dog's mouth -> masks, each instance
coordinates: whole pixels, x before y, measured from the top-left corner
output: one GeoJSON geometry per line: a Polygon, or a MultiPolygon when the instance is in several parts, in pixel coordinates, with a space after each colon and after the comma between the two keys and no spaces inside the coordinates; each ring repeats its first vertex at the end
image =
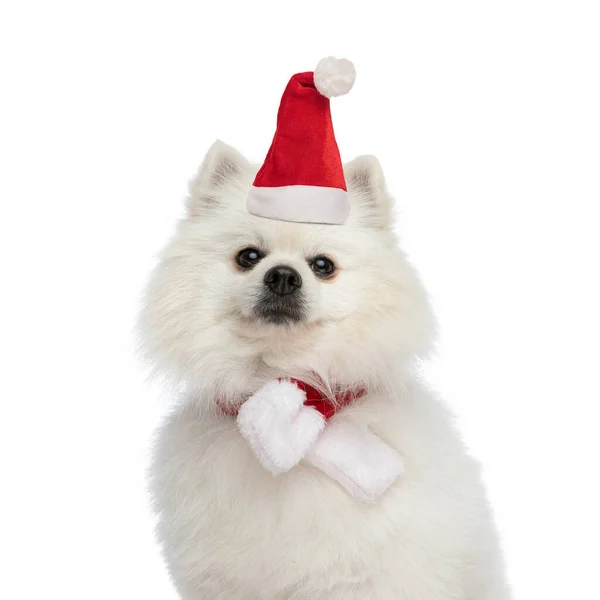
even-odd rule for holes
{"type": "Polygon", "coordinates": [[[299,323],[305,321],[308,316],[304,300],[299,294],[290,294],[286,296],[277,296],[269,294],[261,297],[254,306],[253,313],[260,319],[265,322],[280,325],[299,323]]]}

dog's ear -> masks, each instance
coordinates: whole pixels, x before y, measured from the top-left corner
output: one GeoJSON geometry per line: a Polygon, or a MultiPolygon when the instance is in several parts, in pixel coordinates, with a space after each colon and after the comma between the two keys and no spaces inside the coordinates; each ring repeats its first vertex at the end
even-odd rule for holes
{"type": "Polygon", "coordinates": [[[193,217],[201,215],[208,209],[212,209],[219,202],[220,192],[230,183],[241,183],[247,175],[250,169],[250,163],[237,150],[218,139],[213,144],[207,153],[195,176],[189,184],[189,196],[187,206],[189,215],[193,217]]]}
{"type": "Polygon", "coordinates": [[[392,202],[387,190],[382,169],[378,159],[369,155],[363,155],[344,165],[344,174],[348,190],[351,196],[352,206],[352,217],[363,225],[377,229],[388,229],[391,224],[391,214],[392,202]]]}

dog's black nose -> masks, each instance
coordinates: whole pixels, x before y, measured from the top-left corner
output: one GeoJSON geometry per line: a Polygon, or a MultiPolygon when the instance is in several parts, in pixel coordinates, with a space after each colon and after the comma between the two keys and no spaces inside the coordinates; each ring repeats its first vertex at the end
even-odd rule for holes
{"type": "Polygon", "coordinates": [[[300,274],[294,269],[288,266],[278,265],[268,270],[264,277],[264,283],[272,292],[281,296],[291,294],[302,286],[302,280],[300,274]]]}

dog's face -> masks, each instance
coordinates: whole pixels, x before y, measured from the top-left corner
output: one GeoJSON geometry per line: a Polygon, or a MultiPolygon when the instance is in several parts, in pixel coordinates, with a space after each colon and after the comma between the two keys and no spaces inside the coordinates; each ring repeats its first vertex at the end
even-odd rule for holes
{"type": "Polygon", "coordinates": [[[425,294],[413,271],[396,245],[390,222],[390,203],[379,164],[373,157],[360,157],[344,168],[352,203],[350,221],[342,226],[289,223],[255,217],[246,212],[245,199],[256,170],[235,150],[218,141],[211,149],[191,185],[186,217],[179,225],[177,233],[165,251],[149,285],[140,322],[145,351],[160,369],[195,386],[230,395],[253,387],[263,379],[287,375],[308,378],[314,375],[329,383],[339,385],[376,382],[389,369],[398,369],[417,354],[428,352],[434,329],[425,294]]]}

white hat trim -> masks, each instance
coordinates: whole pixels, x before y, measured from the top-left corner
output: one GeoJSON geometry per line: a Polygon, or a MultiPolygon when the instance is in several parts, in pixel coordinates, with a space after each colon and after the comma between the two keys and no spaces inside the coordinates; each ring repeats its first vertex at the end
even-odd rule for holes
{"type": "Polygon", "coordinates": [[[338,188],[303,185],[289,185],[291,186],[268,187],[251,187],[247,200],[247,209],[252,215],[278,220],[305,223],[331,224],[338,225],[345,223],[350,213],[350,199],[347,191],[338,188]]]}

